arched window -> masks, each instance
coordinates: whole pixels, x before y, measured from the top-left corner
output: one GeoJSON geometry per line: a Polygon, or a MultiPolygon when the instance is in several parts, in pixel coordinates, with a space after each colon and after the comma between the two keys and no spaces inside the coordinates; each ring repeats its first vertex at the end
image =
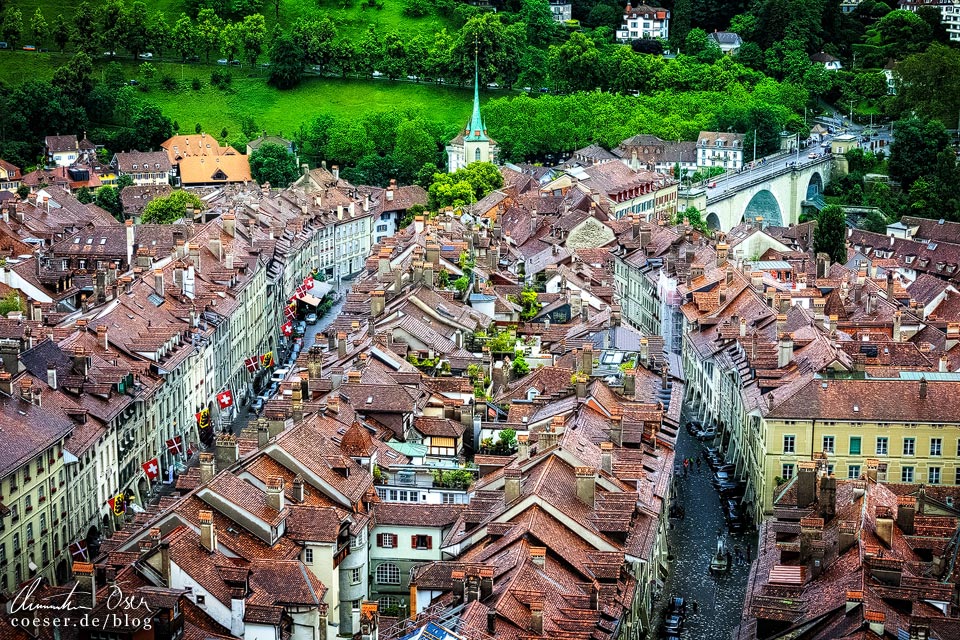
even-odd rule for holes
{"type": "Polygon", "coordinates": [[[479,148],[478,147],[475,151],[475,161],[480,161],[481,157],[481,152],[479,148]]]}
{"type": "Polygon", "coordinates": [[[376,582],[379,584],[391,584],[396,585],[400,584],[400,571],[398,565],[391,563],[385,563],[378,566],[376,570],[376,582]]]}

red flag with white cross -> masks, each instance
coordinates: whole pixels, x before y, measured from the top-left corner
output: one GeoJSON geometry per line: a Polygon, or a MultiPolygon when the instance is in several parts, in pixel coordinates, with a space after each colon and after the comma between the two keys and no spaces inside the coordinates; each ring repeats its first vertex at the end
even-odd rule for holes
{"type": "Polygon", "coordinates": [[[172,439],[166,440],[166,445],[169,452],[173,455],[178,455],[183,453],[183,442],[181,436],[177,436],[172,439]]]}
{"type": "Polygon", "coordinates": [[[293,327],[292,322],[289,321],[282,325],[281,330],[285,337],[290,337],[293,332],[293,327]]]}
{"type": "Polygon", "coordinates": [[[141,465],[149,480],[152,481],[159,477],[160,469],[158,459],[154,458],[146,462],[141,465]]]}
{"type": "Polygon", "coordinates": [[[232,392],[229,390],[224,390],[217,394],[217,401],[219,406],[221,410],[228,408],[233,405],[233,401],[232,392]]]}
{"type": "Polygon", "coordinates": [[[260,365],[260,360],[259,356],[253,356],[245,359],[244,363],[247,369],[251,374],[256,372],[260,365]]]}

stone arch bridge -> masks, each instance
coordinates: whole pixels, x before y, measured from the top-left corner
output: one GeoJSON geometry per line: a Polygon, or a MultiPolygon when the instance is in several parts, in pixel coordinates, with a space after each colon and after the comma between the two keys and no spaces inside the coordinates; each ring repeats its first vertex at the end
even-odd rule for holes
{"type": "Polygon", "coordinates": [[[707,189],[705,218],[709,227],[726,232],[743,221],[752,220],[759,216],[764,219],[764,226],[787,226],[798,223],[803,203],[822,204],[821,195],[825,186],[830,181],[833,157],[828,154],[813,159],[803,158],[798,162],[792,153],[771,160],[768,165],[747,172],[718,179],[715,186],[707,189]]]}

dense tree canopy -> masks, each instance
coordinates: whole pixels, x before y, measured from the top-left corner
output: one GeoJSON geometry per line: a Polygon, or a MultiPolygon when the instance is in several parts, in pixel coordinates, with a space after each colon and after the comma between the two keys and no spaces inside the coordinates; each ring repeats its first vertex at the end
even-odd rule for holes
{"type": "Polygon", "coordinates": [[[287,149],[279,144],[264,143],[250,155],[249,161],[252,177],[260,184],[268,183],[275,188],[284,188],[297,179],[299,173],[296,160],[292,154],[288,153],[287,149]]]}
{"type": "Polygon", "coordinates": [[[194,193],[182,190],[176,190],[168,196],[156,198],[148,203],[142,215],[142,222],[168,224],[184,217],[188,206],[192,206],[196,211],[204,208],[204,202],[194,193]]]}
{"type": "Polygon", "coordinates": [[[841,207],[836,205],[828,205],[817,215],[817,224],[814,234],[814,250],[818,253],[827,253],[833,262],[843,264],[847,261],[846,240],[846,220],[845,215],[841,207]]]}

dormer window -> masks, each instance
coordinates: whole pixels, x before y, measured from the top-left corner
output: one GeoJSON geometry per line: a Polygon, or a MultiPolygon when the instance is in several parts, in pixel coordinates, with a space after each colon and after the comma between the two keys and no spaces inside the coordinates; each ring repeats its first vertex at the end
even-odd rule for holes
{"type": "Polygon", "coordinates": [[[723,145],[723,141],[718,139],[715,144],[716,144],[717,147],[722,147],[723,145]]]}
{"type": "Polygon", "coordinates": [[[906,264],[912,264],[915,258],[915,256],[909,255],[911,256],[906,256],[905,260],[906,264]]]}
{"type": "Polygon", "coordinates": [[[134,163],[132,166],[133,171],[138,169],[138,164],[134,163]]]}

